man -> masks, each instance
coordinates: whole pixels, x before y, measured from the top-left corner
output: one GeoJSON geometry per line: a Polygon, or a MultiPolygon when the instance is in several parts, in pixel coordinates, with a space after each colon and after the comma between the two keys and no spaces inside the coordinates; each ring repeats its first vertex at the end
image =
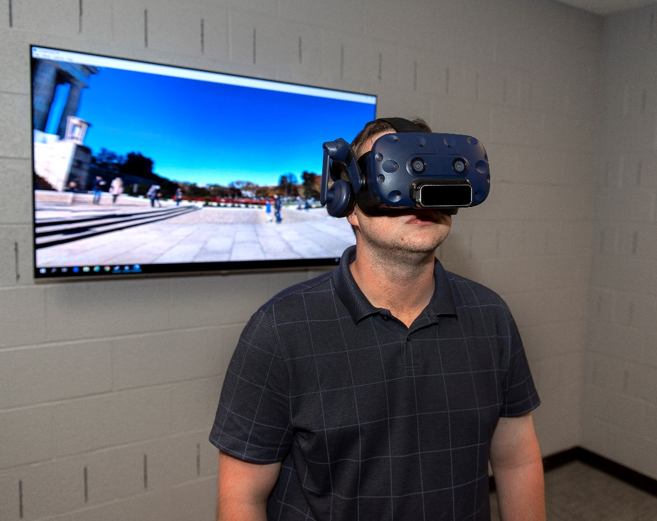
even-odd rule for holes
{"type": "Polygon", "coordinates": [[[109,191],[112,196],[112,204],[116,204],[117,199],[123,192],[124,187],[122,178],[117,176],[112,180],[109,191]]]}
{"type": "MultiPolygon", "coordinates": [[[[246,326],[229,367],[210,440],[219,448],[218,520],[246,520],[490,520],[488,461],[494,470],[502,520],[545,520],[541,456],[530,413],[539,403],[515,324],[501,297],[478,284],[445,271],[435,257],[435,249],[447,238],[452,216],[433,210],[411,209],[386,215],[367,215],[357,204],[347,218],[356,233],[356,246],[345,251],[338,269],[286,290],[261,307],[246,326]]],[[[387,121],[377,120],[368,124],[351,145],[358,158],[381,136],[396,131],[387,121]]],[[[430,131],[422,120],[414,120],[425,131],[430,131]]]]}
{"type": "Polygon", "coordinates": [[[153,184],[149,189],[146,194],[146,196],[150,199],[151,205],[151,207],[155,207],[155,203],[157,202],[158,208],[162,206],[159,200],[159,191],[161,187],[157,184],[153,184]]]}
{"type": "Polygon", "coordinates": [[[277,224],[282,222],[281,209],[282,211],[282,199],[280,195],[276,194],[274,194],[274,213],[276,220],[277,224]]]}
{"type": "Polygon", "coordinates": [[[96,176],[94,180],[92,188],[93,194],[93,205],[100,204],[102,193],[102,187],[106,184],[101,176],[96,176]]]}

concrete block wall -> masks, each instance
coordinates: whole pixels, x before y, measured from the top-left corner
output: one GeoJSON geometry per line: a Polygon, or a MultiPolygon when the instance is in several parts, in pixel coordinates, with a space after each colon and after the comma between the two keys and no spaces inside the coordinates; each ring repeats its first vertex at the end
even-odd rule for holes
{"type": "Polygon", "coordinates": [[[655,212],[657,186],[657,5],[609,16],[604,23],[603,82],[605,86],[599,139],[597,191],[595,209],[593,266],[591,276],[591,291],[582,422],[582,442],[587,448],[657,479],[657,222],[655,212]]]}
{"type": "MultiPolygon", "coordinates": [[[[587,316],[587,290],[593,246],[591,228],[595,202],[595,137],[598,130],[603,19],[547,0],[216,0],[0,0],[0,332],[0,520],[173,520],[214,518],[217,452],[206,442],[225,368],[242,326],[261,303],[284,287],[317,274],[311,271],[35,285],[31,272],[32,258],[29,75],[28,45],[33,44],[378,94],[380,115],[424,116],[436,131],[468,133],[482,139],[489,153],[494,181],[490,200],[480,208],[460,212],[440,257],[451,270],[489,285],[507,299],[520,327],[543,402],[535,417],[545,455],[580,444],[580,401],[587,316]]],[[[641,227],[636,248],[645,248],[641,227]]]]}

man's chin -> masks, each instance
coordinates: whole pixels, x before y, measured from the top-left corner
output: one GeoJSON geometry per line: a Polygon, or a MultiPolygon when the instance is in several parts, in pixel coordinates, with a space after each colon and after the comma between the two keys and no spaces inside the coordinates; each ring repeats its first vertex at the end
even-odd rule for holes
{"type": "Polygon", "coordinates": [[[444,236],[436,237],[413,237],[411,233],[405,240],[395,244],[389,244],[388,247],[395,255],[405,255],[409,257],[421,257],[427,255],[434,255],[438,247],[443,243],[447,236],[446,233],[444,236]]]}

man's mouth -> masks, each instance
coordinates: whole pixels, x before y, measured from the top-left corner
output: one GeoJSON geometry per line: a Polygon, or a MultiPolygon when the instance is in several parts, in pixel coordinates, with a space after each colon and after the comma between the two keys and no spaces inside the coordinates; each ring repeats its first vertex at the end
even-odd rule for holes
{"type": "Polygon", "coordinates": [[[433,211],[411,211],[407,213],[411,216],[408,222],[410,224],[437,224],[441,223],[445,221],[446,216],[440,212],[435,210],[433,211]]]}
{"type": "Polygon", "coordinates": [[[440,221],[437,219],[429,216],[425,216],[421,215],[423,216],[413,216],[408,222],[408,224],[414,224],[425,225],[438,223],[440,221]]]}

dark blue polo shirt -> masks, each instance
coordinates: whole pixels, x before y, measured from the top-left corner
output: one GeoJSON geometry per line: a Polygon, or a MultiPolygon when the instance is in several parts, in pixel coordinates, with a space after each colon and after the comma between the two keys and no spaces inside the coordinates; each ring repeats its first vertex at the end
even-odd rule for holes
{"type": "Polygon", "coordinates": [[[348,268],[356,253],[353,247],[345,251],[339,267],[327,274],[284,290],[259,309],[245,327],[228,369],[210,439],[220,450],[243,460],[256,463],[282,462],[281,474],[267,504],[268,520],[490,520],[488,462],[492,434],[499,416],[521,416],[540,405],[516,326],[505,302],[495,293],[481,285],[445,271],[437,260],[435,266],[435,291],[431,301],[409,329],[385,310],[373,307],[358,288],[348,268]]]}

